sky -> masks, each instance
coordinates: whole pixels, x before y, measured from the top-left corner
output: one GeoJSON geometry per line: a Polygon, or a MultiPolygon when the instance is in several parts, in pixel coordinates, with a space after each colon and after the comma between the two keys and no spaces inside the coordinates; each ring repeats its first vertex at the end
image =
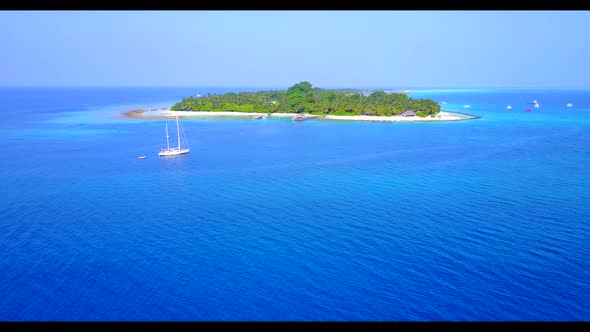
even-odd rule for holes
{"type": "Polygon", "coordinates": [[[317,87],[385,88],[590,88],[590,11],[0,11],[0,86],[156,86],[219,87],[287,87],[301,81],[308,81],[317,87]]]}

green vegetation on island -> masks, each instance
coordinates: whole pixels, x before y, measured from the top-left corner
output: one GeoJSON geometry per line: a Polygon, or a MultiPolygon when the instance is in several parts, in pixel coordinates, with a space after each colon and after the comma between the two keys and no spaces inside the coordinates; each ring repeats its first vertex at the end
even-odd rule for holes
{"type": "Polygon", "coordinates": [[[407,111],[413,111],[419,116],[424,117],[440,113],[440,105],[431,99],[413,99],[402,93],[387,93],[383,91],[375,91],[368,96],[363,95],[361,91],[350,89],[330,90],[315,88],[308,82],[300,82],[285,90],[277,90],[253,92],[227,93],[220,95],[215,94],[199,97],[187,97],[170,107],[173,111],[244,112],[269,113],[307,113],[317,115],[361,115],[384,116],[399,115],[407,111]]]}

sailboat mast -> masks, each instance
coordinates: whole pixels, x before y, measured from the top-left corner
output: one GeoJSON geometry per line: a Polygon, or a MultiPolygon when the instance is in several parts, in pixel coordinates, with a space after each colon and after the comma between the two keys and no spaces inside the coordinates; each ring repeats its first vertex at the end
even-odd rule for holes
{"type": "Polygon", "coordinates": [[[169,136],[167,124],[166,122],[166,132],[167,146],[167,150],[171,149],[170,148],[169,143],[169,136]]]}
{"type": "Polygon", "coordinates": [[[178,115],[176,116],[177,126],[178,142],[178,149],[180,149],[181,148],[180,137],[179,122],[178,115]]]}

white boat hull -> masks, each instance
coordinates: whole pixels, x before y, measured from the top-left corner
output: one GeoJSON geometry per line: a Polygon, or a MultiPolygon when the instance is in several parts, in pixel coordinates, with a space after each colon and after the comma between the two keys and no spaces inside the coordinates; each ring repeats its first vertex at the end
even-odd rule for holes
{"type": "Polygon", "coordinates": [[[172,156],[184,154],[189,153],[190,149],[186,148],[188,149],[177,149],[163,150],[159,152],[159,156],[172,156]]]}

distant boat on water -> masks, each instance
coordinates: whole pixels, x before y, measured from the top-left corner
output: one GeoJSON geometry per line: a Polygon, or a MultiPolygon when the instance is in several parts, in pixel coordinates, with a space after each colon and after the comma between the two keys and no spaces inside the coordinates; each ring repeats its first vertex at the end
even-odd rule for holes
{"type": "Polygon", "coordinates": [[[264,114],[260,114],[262,115],[255,115],[251,118],[254,119],[264,119],[268,118],[268,115],[264,114]]]}
{"type": "MultiPolygon", "coordinates": [[[[303,121],[312,119],[320,117],[319,115],[318,115],[299,114],[298,114],[293,117],[292,118],[293,121],[303,121]]],[[[327,116],[325,115],[321,116],[323,117],[327,116]]]]}
{"type": "Polygon", "coordinates": [[[464,105],[464,108],[469,108],[472,106],[468,105],[464,105]]]}
{"type": "Polygon", "coordinates": [[[567,107],[571,107],[574,105],[571,103],[569,103],[565,106],[567,107]]]}
{"type": "Polygon", "coordinates": [[[531,110],[530,109],[526,109],[525,112],[531,112],[531,110]]]}
{"type": "Polygon", "coordinates": [[[512,107],[513,106],[509,105],[505,108],[510,109],[512,109],[512,107]]]}
{"type": "Polygon", "coordinates": [[[439,104],[444,105],[448,103],[444,101],[439,104]]]}
{"type": "Polygon", "coordinates": [[[188,147],[183,149],[181,146],[180,130],[179,119],[176,115],[177,129],[178,143],[178,147],[170,148],[169,138],[168,127],[166,123],[166,132],[167,148],[163,149],[159,152],[159,156],[172,156],[189,153],[190,149],[188,147]]]}
{"type": "Polygon", "coordinates": [[[139,156],[138,159],[146,159],[146,156],[139,156]]]}
{"type": "Polygon", "coordinates": [[[292,117],[292,120],[295,121],[302,121],[306,120],[307,116],[306,116],[302,114],[297,114],[296,116],[292,117]]]}
{"type": "Polygon", "coordinates": [[[537,100],[532,100],[534,101],[527,103],[530,104],[535,105],[532,107],[536,108],[539,108],[540,106],[537,100]]]}

